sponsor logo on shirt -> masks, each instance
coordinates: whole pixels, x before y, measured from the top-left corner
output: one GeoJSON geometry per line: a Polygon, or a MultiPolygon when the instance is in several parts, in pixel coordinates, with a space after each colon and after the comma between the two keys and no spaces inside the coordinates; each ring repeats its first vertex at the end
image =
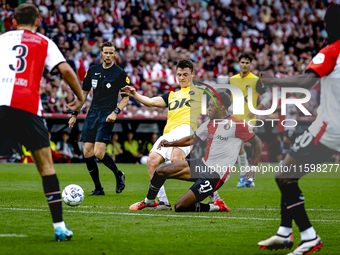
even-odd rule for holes
{"type": "Polygon", "coordinates": [[[313,63],[315,64],[319,64],[323,63],[325,59],[325,55],[322,53],[318,53],[312,60],[313,63]]]}

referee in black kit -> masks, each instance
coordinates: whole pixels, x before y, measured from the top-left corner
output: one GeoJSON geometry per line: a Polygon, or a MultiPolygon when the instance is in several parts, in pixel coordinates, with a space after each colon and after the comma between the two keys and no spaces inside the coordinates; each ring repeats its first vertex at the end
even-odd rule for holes
{"type": "MultiPolygon", "coordinates": [[[[106,42],[101,47],[101,53],[104,63],[90,67],[84,78],[83,85],[83,91],[84,99],[86,99],[91,87],[93,88],[93,98],[92,103],[85,120],[81,136],[80,141],[84,142],[84,154],[86,165],[95,185],[95,190],[88,195],[105,195],[103,187],[101,185],[98,168],[95,158],[101,159],[105,166],[112,170],[116,178],[116,193],[121,193],[125,187],[125,175],[117,167],[111,156],[105,153],[106,147],[111,138],[114,122],[121,111],[128,103],[130,97],[122,95],[122,99],[117,107],[118,94],[121,88],[127,85],[130,85],[130,81],[124,70],[114,63],[115,52],[116,48],[114,43],[110,42],[106,42]]],[[[78,110],[73,112],[68,124],[71,129],[75,125],[78,113],[85,101],[84,100],[78,110]]],[[[69,104],[72,106],[75,101],[69,104]]]]}

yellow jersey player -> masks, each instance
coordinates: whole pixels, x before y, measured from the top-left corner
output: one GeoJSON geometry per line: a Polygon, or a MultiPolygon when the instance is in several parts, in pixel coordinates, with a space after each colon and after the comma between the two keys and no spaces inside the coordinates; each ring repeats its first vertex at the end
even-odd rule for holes
{"type": "MultiPolygon", "coordinates": [[[[246,121],[250,128],[253,128],[248,123],[251,120],[256,120],[256,115],[249,111],[248,102],[250,100],[252,100],[252,104],[257,110],[261,110],[270,100],[270,97],[261,81],[257,76],[250,72],[250,69],[253,58],[249,53],[242,53],[239,57],[239,65],[241,70],[239,74],[232,76],[229,80],[229,84],[237,87],[242,90],[244,97],[244,115],[232,115],[235,117],[242,120],[246,121]],[[258,95],[261,95],[262,99],[259,105],[257,105],[258,95]],[[252,95],[248,95],[248,89],[250,86],[252,89],[252,95]]],[[[246,179],[245,176],[246,170],[248,166],[247,156],[244,148],[244,144],[242,144],[237,161],[240,167],[240,177],[238,182],[237,187],[255,187],[254,179],[246,179]]],[[[250,122],[254,125],[256,125],[256,121],[250,122]]]]}
{"type": "MultiPolygon", "coordinates": [[[[148,171],[150,179],[153,177],[155,171],[161,163],[167,160],[174,162],[184,160],[191,150],[191,146],[179,147],[163,147],[159,150],[156,149],[162,140],[174,141],[193,134],[193,133],[197,128],[197,119],[201,113],[201,102],[204,86],[195,86],[193,83],[193,79],[195,75],[193,64],[187,60],[180,60],[176,67],[176,75],[181,88],[178,92],[169,92],[160,97],[156,97],[150,98],[139,94],[133,87],[127,86],[122,89],[123,90],[122,94],[128,95],[147,106],[152,107],[168,107],[168,112],[167,123],[164,129],[163,135],[155,142],[147,160],[148,171]]],[[[167,198],[164,187],[163,185],[158,192],[159,204],[158,204],[157,200],[153,206],[157,210],[173,210],[167,198]]]]}

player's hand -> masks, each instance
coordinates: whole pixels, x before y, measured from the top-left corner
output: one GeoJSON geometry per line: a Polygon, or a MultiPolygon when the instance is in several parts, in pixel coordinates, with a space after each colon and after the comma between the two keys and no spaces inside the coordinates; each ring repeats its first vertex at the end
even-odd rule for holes
{"type": "Polygon", "coordinates": [[[75,111],[80,108],[81,108],[82,104],[82,102],[77,99],[74,100],[74,101],[70,103],[65,105],[66,111],[75,111]]]}
{"type": "Polygon", "coordinates": [[[250,111],[247,115],[247,117],[252,118],[256,115],[251,112],[250,111]]]}
{"type": "Polygon", "coordinates": [[[131,86],[127,86],[129,85],[126,86],[120,90],[123,90],[123,92],[120,92],[120,94],[125,95],[127,95],[131,97],[135,97],[133,96],[137,93],[135,88],[131,86]]]}
{"type": "Polygon", "coordinates": [[[107,117],[106,122],[115,122],[116,118],[117,118],[117,114],[114,112],[113,112],[107,117]]]}
{"type": "Polygon", "coordinates": [[[272,85],[273,82],[275,78],[274,75],[267,71],[264,71],[260,73],[260,78],[262,83],[266,85],[272,85]]]}
{"type": "Polygon", "coordinates": [[[255,180],[256,176],[256,171],[250,170],[251,171],[247,171],[246,175],[245,173],[245,178],[249,179],[252,178],[255,180]]]}
{"type": "Polygon", "coordinates": [[[159,144],[157,148],[159,151],[161,148],[162,147],[170,147],[170,142],[169,142],[166,140],[162,140],[159,144]]]}
{"type": "Polygon", "coordinates": [[[76,117],[73,115],[72,115],[68,122],[69,128],[73,128],[75,123],[76,123],[76,117]]]}

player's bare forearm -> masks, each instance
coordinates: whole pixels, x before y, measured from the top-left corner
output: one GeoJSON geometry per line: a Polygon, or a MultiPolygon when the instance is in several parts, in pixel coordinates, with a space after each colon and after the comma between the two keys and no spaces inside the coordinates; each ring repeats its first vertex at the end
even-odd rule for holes
{"type": "Polygon", "coordinates": [[[260,103],[257,107],[256,109],[258,110],[262,110],[264,107],[264,105],[260,103]]]}
{"type": "Polygon", "coordinates": [[[161,97],[156,97],[150,98],[146,96],[141,95],[137,93],[134,96],[135,99],[141,103],[149,107],[164,107],[167,105],[161,97]]]}
{"type": "Polygon", "coordinates": [[[261,155],[262,147],[262,143],[259,137],[255,134],[253,138],[250,140],[248,141],[253,145],[253,149],[252,164],[253,166],[257,166],[261,155]]]}
{"type": "Polygon", "coordinates": [[[289,77],[280,78],[270,77],[265,74],[266,75],[261,74],[261,81],[266,85],[272,86],[275,85],[282,87],[295,87],[310,88],[316,83],[319,78],[317,74],[313,72],[309,72],[307,73],[295,76],[289,77]]]}
{"type": "Polygon", "coordinates": [[[78,111],[79,112],[85,102],[86,99],[89,93],[89,91],[84,91],[83,89],[82,94],[83,100],[78,99],[81,101],[81,105],[78,107],[76,111],[78,111]]]}
{"type": "Polygon", "coordinates": [[[85,101],[86,98],[83,98],[82,88],[81,87],[77,77],[75,73],[68,63],[61,63],[58,67],[58,68],[62,75],[64,80],[69,84],[72,90],[73,90],[79,101],[85,101]]]}
{"type": "Polygon", "coordinates": [[[192,145],[197,143],[201,140],[194,134],[190,136],[187,136],[179,140],[171,142],[170,143],[172,147],[183,147],[192,145]]]}

